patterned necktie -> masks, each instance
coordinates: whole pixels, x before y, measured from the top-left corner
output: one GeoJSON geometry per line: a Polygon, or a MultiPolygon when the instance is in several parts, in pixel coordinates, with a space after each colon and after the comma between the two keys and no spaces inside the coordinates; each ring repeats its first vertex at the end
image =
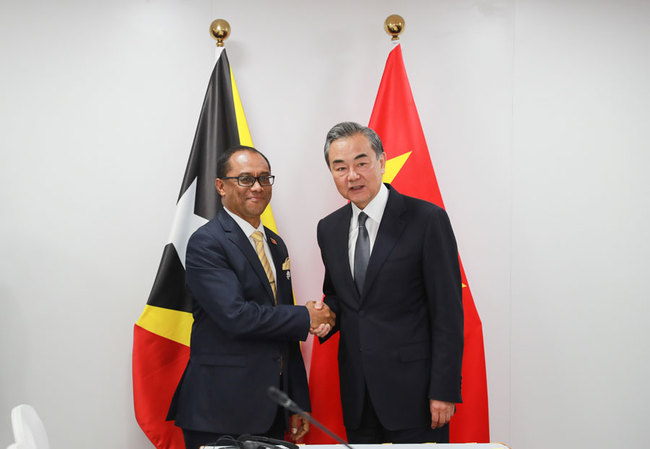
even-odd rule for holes
{"type": "Polygon", "coordinates": [[[360,294],[362,293],[366,275],[366,272],[370,255],[370,249],[369,238],[365,223],[368,217],[365,213],[361,212],[358,217],[358,234],[355,246],[354,263],[354,278],[357,289],[360,294]]]}
{"type": "Polygon", "coordinates": [[[277,300],[276,302],[277,294],[276,285],[272,269],[269,261],[265,253],[263,239],[263,234],[259,231],[255,231],[251,236],[255,243],[256,248],[256,252],[261,262],[270,284],[273,292],[274,301],[277,306],[277,300]]]}

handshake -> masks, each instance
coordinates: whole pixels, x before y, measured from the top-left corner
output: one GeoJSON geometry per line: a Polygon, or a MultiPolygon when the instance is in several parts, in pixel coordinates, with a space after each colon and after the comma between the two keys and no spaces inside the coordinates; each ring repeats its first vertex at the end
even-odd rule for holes
{"type": "Polygon", "coordinates": [[[309,313],[311,325],[310,326],[310,333],[320,338],[329,334],[335,323],[336,315],[329,307],[328,305],[321,301],[318,302],[314,301],[308,301],[305,305],[309,313]]]}

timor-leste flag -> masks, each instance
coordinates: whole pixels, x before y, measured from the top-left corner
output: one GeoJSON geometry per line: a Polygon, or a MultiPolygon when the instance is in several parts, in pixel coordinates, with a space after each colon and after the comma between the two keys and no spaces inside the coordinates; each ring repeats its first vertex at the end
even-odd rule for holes
{"type": "MultiPolygon", "coordinates": [[[[225,50],[218,47],[216,64],[210,78],[178,199],[169,240],[164,248],[162,258],[149,298],[142,314],[134,326],[133,365],[134,408],[137,421],[146,435],[158,449],[184,449],[183,433],[170,421],[165,420],[172,397],[189,357],[190,334],[193,320],[191,298],[185,286],[185,252],[188,239],[196,229],[214,217],[222,204],[214,186],[217,157],[227,148],[239,144],[252,146],[252,141],[235,82],[225,50]]],[[[269,206],[261,217],[264,225],[275,231],[276,226],[269,206]]]]}
{"type": "MultiPolygon", "coordinates": [[[[426,200],[444,208],[442,199],[402,58],[401,46],[397,44],[389,54],[376,99],[369,125],[381,138],[387,156],[387,160],[384,182],[389,182],[401,193],[426,200]]],[[[489,431],[487,389],[482,327],[464,271],[461,263],[462,296],[464,311],[464,336],[465,342],[462,372],[462,391],[463,403],[457,405],[457,410],[450,424],[450,442],[489,442],[489,431]]],[[[333,338],[321,345],[315,338],[310,371],[310,384],[313,417],[336,429],[343,429],[338,380],[337,352],[338,340],[333,338]]],[[[325,435],[311,430],[309,442],[313,444],[333,441],[325,435]]]]}

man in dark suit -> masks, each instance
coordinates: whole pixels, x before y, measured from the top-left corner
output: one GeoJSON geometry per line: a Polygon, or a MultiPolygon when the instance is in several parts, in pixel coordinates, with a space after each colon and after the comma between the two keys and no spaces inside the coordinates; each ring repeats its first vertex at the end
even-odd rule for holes
{"type": "Polygon", "coordinates": [[[216,186],[224,207],[214,219],[197,230],[189,240],[186,259],[186,281],[193,298],[193,319],[189,361],[172,400],[168,417],[182,428],[187,449],[193,449],[216,440],[224,435],[256,434],[282,439],[288,423],[292,440],[299,440],[308,432],[309,423],[298,415],[287,416],[267,395],[268,386],[274,386],[286,392],[303,410],[310,410],[307,379],[298,341],[306,339],[310,330],[318,334],[329,331],[334,322],[334,315],[327,309],[315,309],[313,301],[304,306],[294,306],[287,248],[279,236],[261,224],[260,217],[271,199],[273,179],[268,160],[254,148],[240,146],[225,152],[218,160],[216,186]]]}
{"type": "Polygon", "coordinates": [[[448,423],[455,410],[455,403],[461,402],[461,370],[463,346],[463,318],[460,271],[456,243],[448,217],[444,210],[428,202],[402,195],[389,185],[382,183],[386,158],[380,138],[372,129],[345,121],[333,127],[328,133],[325,146],[325,158],[339,193],[351,202],[318,222],[317,236],[325,269],[324,290],[325,302],[336,314],[336,325],[332,332],[340,331],[339,356],[340,388],[344,421],[349,443],[400,443],[449,442],[448,423]]]}

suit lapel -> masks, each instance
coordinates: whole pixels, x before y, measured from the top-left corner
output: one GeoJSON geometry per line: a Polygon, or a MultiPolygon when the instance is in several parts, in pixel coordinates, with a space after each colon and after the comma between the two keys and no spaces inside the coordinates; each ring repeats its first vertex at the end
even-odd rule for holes
{"type": "Polygon", "coordinates": [[[378,232],[369,261],[366,276],[364,287],[364,291],[367,291],[374,281],[384,263],[397,243],[407,222],[401,217],[405,209],[402,196],[389,186],[389,197],[383,214],[378,232]]]}
{"type": "Polygon", "coordinates": [[[237,224],[227,212],[221,211],[218,216],[220,222],[226,234],[227,238],[237,246],[248,261],[265,288],[270,297],[270,298],[273,303],[273,293],[269,282],[263,267],[249,239],[237,224]]]}

